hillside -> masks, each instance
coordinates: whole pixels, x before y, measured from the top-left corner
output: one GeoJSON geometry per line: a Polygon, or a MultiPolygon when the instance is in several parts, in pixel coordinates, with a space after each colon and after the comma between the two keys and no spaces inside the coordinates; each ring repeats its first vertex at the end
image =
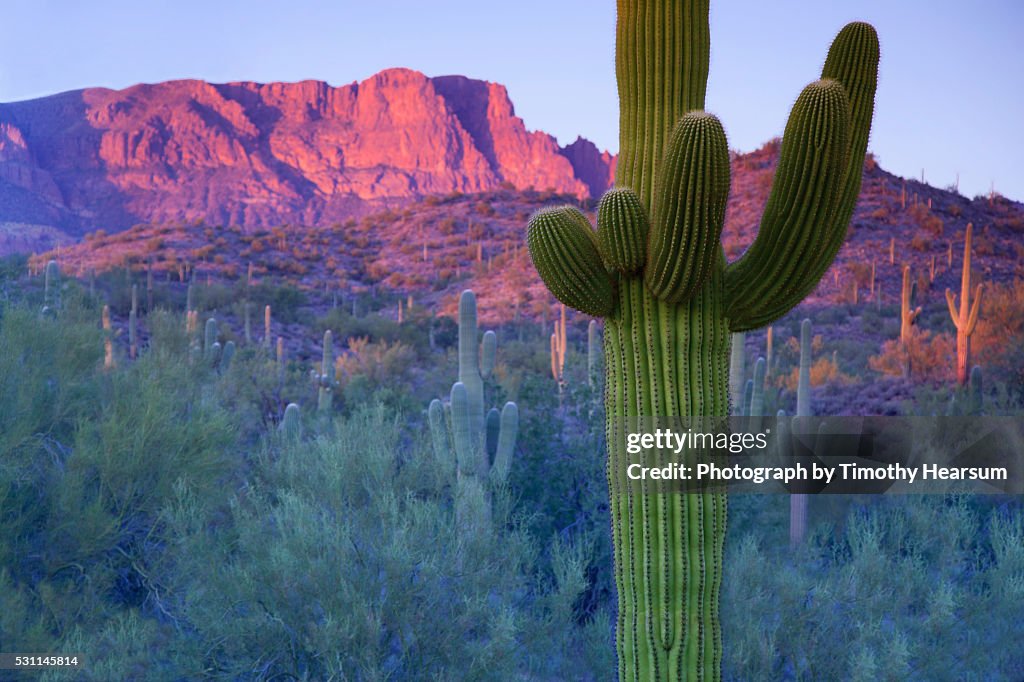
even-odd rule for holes
{"type": "Polygon", "coordinates": [[[65,234],[64,243],[98,227],[114,232],[138,223],[202,220],[211,224],[257,227],[293,223],[317,226],[434,194],[489,191],[500,187],[549,189],[583,198],[603,193],[612,175],[614,159],[582,138],[563,148],[549,134],[527,131],[502,85],[455,76],[430,78],[409,69],[388,69],[358,83],[335,87],[323,82],[214,84],[192,79],[139,85],[122,90],[90,88],[27,101],[0,104],[0,252],[52,245],[65,234]]]}
{"type": "MultiPolygon", "coordinates": [[[[142,271],[152,259],[152,267],[166,278],[178,279],[182,266],[193,267],[200,283],[210,280],[232,282],[245,275],[250,262],[257,277],[277,276],[310,290],[331,289],[345,293],[375,289],[440,305],[447,313],[456,292],[469,286],[481,293],[484,318],[511,320],[516,311],[539,318],[553,301],[542,286],[523,247],[525,226],[531,213],[544,205],[578,201],[575,197],[546,192],[501,189],[484,193],[433,195],[406,205],[319,227],[282,226],[247,229],[234,224],[225,228],[200,222],[141,225],[117,234],[91,234],[80,244],[60,250],[62,269],[80,276],[128,265],[142,271]]],[[[902,264],[909,264],[923,291],[958,287],[963,235],[967,222],[974,222],[974,268],[985,281],[1005,283],[1024,273],[1024,206],[1001,197],[968,199],[954,192],[903,179],[886,172],[869,157],[860,201],[846,241],[832,269],[807,303],[852,302],[854,281],[858,282],[858,302],[878,301],[870,292],[870,264],[876,264],[876,288],[886,302],[898,302],[902,264]],[[890,263],[890,245],[894,248],[894,262],[890,263]]],[[[776,142],[754,152],[735,156],[724,239],[727,258],[734,261],[752,241],[769,189],[777,152],[776,142]]],[[[36,267],[57,254],[53,251],[33,258],[36,267]]],[[[593,210],[593,199],[583,204],[593,210]]]]}

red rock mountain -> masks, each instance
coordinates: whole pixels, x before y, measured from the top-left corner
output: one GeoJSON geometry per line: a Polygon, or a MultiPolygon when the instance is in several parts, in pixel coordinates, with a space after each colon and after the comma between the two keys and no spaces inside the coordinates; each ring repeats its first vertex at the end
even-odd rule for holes
{"type": "Polygon", "coordinates": [[[551,135],[526,130],[502,85],[455,76],[429,78],[415,70],[391,69],[349,86],[333,87],[323,82],[210,84],[196,79],[139,85],[118,91],[93,87],[28,101],[0,104],[0,234],[58,229],[74,236],[98,228],[114,231],[135,223],[172,220],[255,226],[330,223],[371,209],[429,194],[491,190],[507,182],[518,188],[550,189],[583,197],[598,195],[610,184],[615,159],[582,138],[562,149],[551,135]]]}

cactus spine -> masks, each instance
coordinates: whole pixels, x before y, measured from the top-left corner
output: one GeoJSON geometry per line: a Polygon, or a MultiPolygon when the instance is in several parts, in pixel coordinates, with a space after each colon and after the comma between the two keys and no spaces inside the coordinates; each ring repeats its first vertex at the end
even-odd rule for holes
{"type": "Polygon", "coordinates": [[[970,341],[976,327],[983,293],[983,284],[979,283],[976,288],[973,303],[970,302],[971,264],[972,224],[968,223],[966,230],[959,310],[957,308],[955,295],[947,288],[946,297],[950,315],[957,330],[957,380],[960,385],[966,385],[968,380],[968,368],[970,364],[970,341]]]}
{"type": "Polygon", "coordinates": [[[723,129],[717,118],[703,111],[709,60],[708,0],[619,0],[618,5],[616,63],[620,105],[620,148],[615,187],[600,201],[597,236],[585,216],[571,208],[543,210],[532,218],[527,239],[534,265],[551,292],[567,306],[605,319],[607,468],[618,602],[617,641],[620,680],[719,679],[722,651],[718,606],[727,501],[721,491],[678,495],[659,492],[659,482],[629,481],[626,467],[634,461],[625,448],[625,422],[646,416],[725,417],[729,409],[730,333],[757,329],[784,315],[813,290],[841,247],[859,191],[876,84],[878,47],[874,29],[860,22],[845,27],[833,43],[820,79],[806,87],[795,104],[783,137],[776,177],[755,242],[739,260],[727,266],[720,240],[729,186],[729,152],[723,129]]]}
{"type": "Polygon", "coordinates": [[[452,387],[450,395],[450,433],[444,427],[440,401],[433,401],[427,412],[435,453],[444,461],[448,460],[447,452],[453,452],[456,472],[456,515],[460,529],[469,537],[490,527],[491,519],[489,483],[502,483],[508,475],[518,430],[518,408],[514,402],[507,402],[499,414],[496,409],[487,414],[484,405],[484,381],[489,379],[495,366],[496,350],[496,335],[492,331],[485,332],[481,345],[477,322],[476,298],[472,291],[466,289],[460,296],[458,330],[459,379],[452,387]]]}

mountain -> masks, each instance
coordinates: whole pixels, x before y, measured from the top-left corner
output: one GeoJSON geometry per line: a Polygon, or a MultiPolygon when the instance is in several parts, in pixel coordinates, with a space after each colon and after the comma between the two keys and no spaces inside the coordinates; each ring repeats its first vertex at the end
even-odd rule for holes
{"type": "Polygon", "coordinates": [[[257,227],[286,224],[325,225],[429,195],[482,192],[502,188],[549,190],[582,198],[598,196],[611,184],[615,158],[582,138],[563,148],[549,134],[528,131],[515,111],[504,86],[459,76],[429,77],[409,69],[389,69],[358,83],[333,88],[325,82],[212,84],[194,79],[137,85],[123,90],[90,88],[27,101],[0,104],[0,251],[32,244],[34,234],[42,245],[62,232],[73,238],[100,228],[112,233],[138,223],[174,221],[257,227]]]}

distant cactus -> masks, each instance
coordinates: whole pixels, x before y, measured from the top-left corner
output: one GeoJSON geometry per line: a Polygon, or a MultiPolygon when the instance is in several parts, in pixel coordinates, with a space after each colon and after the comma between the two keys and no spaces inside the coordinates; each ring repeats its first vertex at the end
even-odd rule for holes
{"type": "MultiPolygon", "coordinates": [[[[811,404],[810,375],[813,331],[810,319],[804,319],[801,324],[800,347],[796,413],[796,417],[810,417],[813,413],[811,404]]],[[[806,535],[808,498],[806,494],[795,493],[790,496],[790,547],[796,547],[802,544],[806,535]]]]}
{"type": "Polygon", "coordinates": [[[450,395],[450,431],[445,426],[441,401],[433,401],[428,410],[428,418],[435,454],[443,461],[447,461],[447,452],[453,452],[456,471],[456,514],[461,529],[468,533],[489,527],[491,522],[489,483],[503,483],[509,472],[518,430],[518,409],[515,403],[507,402],[499,414],[494,409],[488,418],[484,404],[484,381],[489,378],[495,366],[496,336],[490,331],[484,334],[482,348],[478,338],[476,298],[471,290],[464,290],[460,296],[458,328],[459,381],[453,385],[450,395]]]}
{"type": "Polygon", "coordinates": [[[808,319],[804,319],[801,324],[800,348],[797,395],[796,416],[812,416],[810,385],[810,370],[812,363],[812,347],[813,333],[812,322],[808,319]]]}
{"type": "Polygon", "coordinates": [[[137,285],[133,284],[131,288],[131,306],[129,314],[129,355],[130,359],[135,360],[138,354],[137,337],[137,285]]]}
{"type": "Polygon", "coordinates": [[[957,380],[960,385],[966,385],[968,381],[968,368],[970,364],[970,340],[975,330],[979,314],[983,290],[983,284],[979,283],[975,290],[973,305],[970,301],[971,267],[972,224],[968,223],[965,235],[965,240],[960,301],[958,311],[955,296],[947,287],[946,296],[950,315],[957,331],[957,380]]]}
{"type": "Polygon", "coordinates": [[[56,312],[60,307],[60,287],[61,287],[59,266],[56,260],[50,260],[45,267],[44,278],[44,307],[49,309],[51,313],[56,312]]]}
{"type": "Polygon", "coordinates": [[[221,353],[221,357],[219,365],[219,370],[221,373],[225,373],[229,371],[234,354],[236,350],[236,344],[232,341],[228,340],[225,344],[221,353]]]}
{"type": "Polygon", "coordinates": [[[734,332],[731,337],[730,369],[729,380],[730,395],[734,403],[731,410],[735,414],[743,414],[743,403],[736,402],[738,397],[742,396],[745,377],[746,352],[745,347],[745,332],[734,332]]]}
{"type": "Polygon", "coordinates": [[[109,305],[104,305],[102,309],[101,317],[104,345],[104,368],[109,370],[115,366],[113,350],[113,332],[109,305]]]}
{"type": "Polygon", "coordinates": [[[322,359],[319,373],[314,372],[314,378],[318,388],[318,411],[322,413],[329,412],[331,408],[334,390],[337,386],[333,356],[333,338],[331,330],[326,330],[323,337],[322,359]]]}
{"type": "Polygon", "coordinates": [[[761,419],[764,415],[765,405],[765,397],[764,393],[766,369],[766,361],[764,357],[759,357],[756,362],[752,383],[752,389],[748,412],[749,420],[749,431],[756,432],[760,430],[761,424],[761,419]]]}
{"type": "Polygon", "coordinates": [[[205,324],[204,330],[203,349],[203,356],[209,365],[214,366],[219,360],[220,345],[218,342],[218,326],[215,318],[208,318],[205,324]]]}
{"type": "Polygon", "coordinates": [[[913,285],[909,265],[904,265],[903,270],[901,297],[901,314],[900,343],[905,352],[911,339],[913,331],[912,325],[923,309],[919,306],[914,309],[911,308],[913,291],[913,285]]]}
{"type": "Polygon", "coordinates": [[[272,342],[271,331],[271,307],[269,304],[265,306],[264,315],[264,344],[269,354],[272,342]]]}
{"type": "Polygon", "coordinates": [[[765,375],[766,381],[771,377],[773,369],[774,355],[774,338],[773,325],[768,325],[766,333],[766,362],[765,375]]]}
{"type": "Polygon", "coordinates": [[[564,370],[567,346],[566,310],[564,304],[560,308],[560,320],[556,320],[555,325],[555,329],[550,338],[550,347],[551,369],[552,376],[561,391],[564,378],[564,370]]]}
{"type": "Polygon", "coordinates": [[[301,415],[299,406],[295,403],[289,403],[286,408],[281,422],[279,428],[282,435],[287,439],[292,441],[296,441],[300,439],[302,434],[301,415]]]}

